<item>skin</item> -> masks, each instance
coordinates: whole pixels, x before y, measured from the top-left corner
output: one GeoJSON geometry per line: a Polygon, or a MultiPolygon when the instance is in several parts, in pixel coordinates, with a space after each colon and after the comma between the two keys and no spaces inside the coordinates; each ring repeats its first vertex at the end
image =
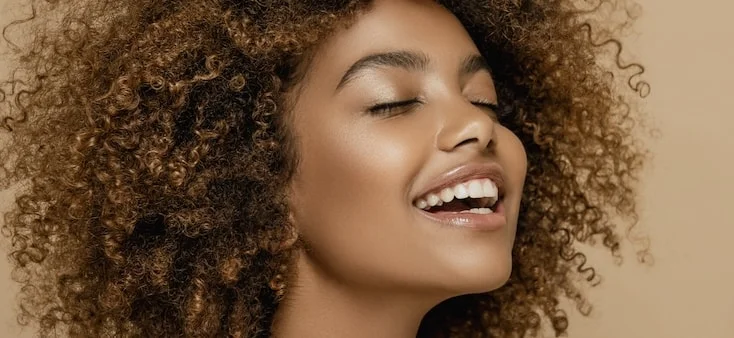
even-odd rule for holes
{"type": "Polygon", "coordinates": [[[463,294],[491,291],[506,283],[511,270],[511,254],[527,165],[526,155],[519,138],[498,123],[492,110],[472,102],[497,103],[497,98],[490,72],[482,69],[460,73],[462,62],[480,53],[460,22],[449,12],[432,1],[385,1],[378,1],[349,28],[338,31],[315,51],[306,76],[293,90],[292,131],[296,137],[300,159],[297,173],[290,185],[291,218],[306,246],[298,257],[287,296],[278,308],[273,326],[274,337],[414,337],[424,314],[443,300],[463,294]],[[495,231],[483,231],[439,225],[422,216],[413,202],[437,176],[462,164],[475,161],[494,161],[503,167],[505,176],[507,226],[495,231]],[[424,67],[371,66],[361,69],[343,83],[343,76],[357,61],[371,55],[389,52],[406,52],[426,56],[424,67]],[[398,108],[382,116],[366,112],[376,104],[408,100],[418,97],[421,103],[398,108]]]}

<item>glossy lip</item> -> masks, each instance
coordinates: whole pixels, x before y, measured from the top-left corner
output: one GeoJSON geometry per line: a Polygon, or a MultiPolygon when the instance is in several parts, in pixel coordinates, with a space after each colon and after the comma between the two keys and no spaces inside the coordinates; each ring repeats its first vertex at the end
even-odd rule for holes
{"type": "Polygon", "coordinates": [[[474,179],[480,179],[487,178],[494,182],[498,190],[498,200],[502,199],[505,193],[504,184],[504,170],[500,165],[494,162],[471,162],[459,166],[448,171],[431,180],[429,187],[415,197],[412,202],[414,206],[418,199],[431,193],[439,193],[443,188],[452,187],[458,184],[474,179]]]}
{"type": "Polygon", "coordinates": [[[496,204],[494,213],[488,214],[479,214],[447,212],[432,213],[422,209],[415,208],[425,217],[434,222],[447,226],[458,228],[467,228],[479,231],[495,231],[501,229],[506,226],[507,222],[505,212],[504,199],[500,199],[496,204]]]}

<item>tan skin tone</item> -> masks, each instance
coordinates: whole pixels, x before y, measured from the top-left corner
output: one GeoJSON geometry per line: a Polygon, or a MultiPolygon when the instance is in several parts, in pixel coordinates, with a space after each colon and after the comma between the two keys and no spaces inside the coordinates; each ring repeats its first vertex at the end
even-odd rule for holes
{"type": "Polygon", "coordinates": [[[511,271],[511,255],[527,163],[524,148],[516,136],[497,122],[494,112],[481,103],[497,103],[497,98],[489,70],[462,66],[480,53],[460,23],[449,11],[430,1],[379,0],[349,28],[337,32],[317,49],[304,80],[294,89],[293,130],[296,136],[301,161],[291,187],[292,219],[308,248],[299,255],[287,296],[279,307],[273,327],[274,337],[414,337],[424,314],[443,300],[463,294],[490,291],[504,285],[511,271]],[[472,161],[490,161],[498,163],[504,169],[507,226],[494,231],[478,231],[465,228],[441,226],[423,217],[413,203],[438,175],[472,161]],[[357,62],[373,54],[396,53],[414,61],[409,65],[366,65],[344,81],[342,76],[357,62]],[[416,99],[420,100],[385,112],[372,114],[367,110],[377,104],[416,99]]]}

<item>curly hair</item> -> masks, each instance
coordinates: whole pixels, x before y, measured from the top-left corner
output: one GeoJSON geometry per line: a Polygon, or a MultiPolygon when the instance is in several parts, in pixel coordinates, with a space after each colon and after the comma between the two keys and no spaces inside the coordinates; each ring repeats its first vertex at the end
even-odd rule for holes
{"type": "MultiPolygon", "coordinates": [[[[40,336],[50,336],[61,330],[72,336],[213,336],[268,337],[276,308],[288,289],[286,276],[298,245],[282,245],[293,241],[284,186],[293,175],[298,154],[288,127],[285,93],[296,81],[309,52],[336,29],[350,25],[369,5],[369,1],[113,0],[31,0],[32,16],[7,26],[2,32],[19,58],[13,74],[0,90],[0,124],[7,132],[0,178],[3,187],[20,184],[14,205],[4,218],[3,233],[12,239],[13,278],[22,285],[19,322],[40,324],[40,336]],[[17,46],[7,37],[16,26],[30,25],[32,41],[17,46]]],[[[433,308],[422,321],[418,337],[513,337],[537,335],[546,317],[558,336],[567,330],[567,316],[560,306],[561,298],[571,298],[585,315],[589,308],[578,283],[581,276],[593,285],[598,278],[575,244],[599,242],[618,257],[622,233],[615,223],[626,220],[629,231],[638,221],[634,189],[647,154],[633,135],[638,121],[634,94],[646,95],[650,87],[638,79],[643,67],[620,62],[621,45],[610,28],[591,17],[612,0],[592,4],[561,0],[438,1],[461,21],[490,65],[500,100],[509,112],[501,122],[519,137],[528,153],[528,170],[513,254],[512,274],[506,285],[492,292],[454,297],[433,308]],[[614,67],[602,67],[605,46],[617,46],[614,67]],[[618,86],[619,73],[629,81],[627,87],[618,86]]]]}

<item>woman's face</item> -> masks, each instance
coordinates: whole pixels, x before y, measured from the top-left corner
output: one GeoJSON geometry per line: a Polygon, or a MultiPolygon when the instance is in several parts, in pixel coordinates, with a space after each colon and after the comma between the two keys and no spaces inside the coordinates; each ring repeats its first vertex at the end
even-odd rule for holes
{"type": "Polygon", "coordinates": [[[290,190],[292,218],[308,248],[299,259],[299,274],[316,271],[323,278],[363,289],[436,293],[443,296],[488,291],[500,286],[508,279],[511,268],[511,254],[527,164],[524,149],[518,138],[499,123],[488,105],[498,102],[494,85],[477,48],[459,21],[449,12],[432,1],[405,1],[379,0],[349,28],[338,31],[317,49],[304,79],[295,90],[292,131],[295,135],[301,160],[290,190]],[[480,203],[492,203],[493,184],[501,184],[499,201],[490,215],[458,213],[459,209],[469,209],[460,198],[473,192],[485,197],[480,203]],[[427,212],[418,207],[437,198],[426,194],[433,192],[439,197],[454,200],[427,212]],[[470,190],[462,193],[460,185],[470,190]]]}

